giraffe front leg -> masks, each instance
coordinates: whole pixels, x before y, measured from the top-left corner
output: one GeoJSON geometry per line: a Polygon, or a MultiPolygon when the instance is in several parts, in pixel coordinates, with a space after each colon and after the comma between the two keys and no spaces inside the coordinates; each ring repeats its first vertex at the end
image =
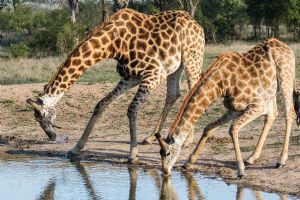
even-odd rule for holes
{"type": "Polygon", "coordinates": [[[126,80],[122,79],[112,91],[106,96],[98,102],[94,109],[92,116],[89,121],[81,137],[77,143],[67,154],[67,156],[71,161],[80,160],[81,158],[80,152],[84,147],[93,128],[97,120],[103,112],[108,105],[114,100],[126,91],[139,83],[139,81],[135,79],[126,80]]]}
{"type": "Polygon", "coordinates": [[[128,110],[127,115],[129,120],[130,136],[130,153],[128,161],[131,164],[136,164],[138,163],[138,159],[137,154],[138,156],[138,151],[136,135],[137,131],[136,130],[136,124],[137,114],[140,107],[147,97],[156,87],[159,83],[159,78],[155,79],[153,79],[157,77],[152,77],[151,80],[153,81],[149,81],[145,78],[141,83],[137,92],[134,98],[130,104],[128,108],[128,110]]]}
{"type": "Polygon", "coordinates": [[[210,135],[212,135],[215,129],[220,126],[223,125],[232,119],[238,114],[230,111],[226,113],[220,118],[216,121],[209,124],[205,127],[202,135],[195,149],[191,155],[190,156],[187,162],[184,167],[187,169],[192,169],[194,164],[201,153],[207,140],[210,135]]]}

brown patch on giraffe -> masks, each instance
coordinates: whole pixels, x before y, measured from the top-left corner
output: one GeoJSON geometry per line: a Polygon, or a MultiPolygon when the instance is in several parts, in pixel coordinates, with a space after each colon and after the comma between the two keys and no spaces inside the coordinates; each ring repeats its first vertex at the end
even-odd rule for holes
{"type": "Polygon", "coordinates": [[[66,70],[62,70],[60,73],[60,75],[64,76],[66,74],[66,70]]]}
{"type": "Polygon", "coordinates": [[[126,21],[126,26],[130,33],[135,34],[136,32],[136,28],[132,22],[128,21],[127,23],[126,21]]]}
{"type": "Polygon", "coordinates": [[[78,74],[76,73],[72,75],[71,78],[76,78],[78,74]]]}
{"type": "Polygon", "coordinates": [[[158,23],[158,19],[154,17],[151,17],[150,20],[152,23],[158,23]]]}
{"type": "Polygon", "coordinates": [[[109,38],[108,40],[107,36],[104,35],[101,39],[101,43],[102,45],[106,45],[109,41],[109,38]]]}
{"type": "Polygon", "coordinates": [[[121,45],[121,41],[122,42],[120,38],[119,38],[115,41],[115,45],[117,49],[120,49],[121,45]]]}
{"type": "Polygon", "coordinates": [[[116,27],[117,25],[118,27],[123,26],[125,25],[124,21],[120,20],[114,22],[116,27]]]}
{"type": "Polygon", "coordinates": [[[85,69],[85,67],[84,66],[80,66],[78,70],[79,71],[84,71],[85,69]]]}
{"type": "Polygon", "coordinates": [[[162,30],[166,30],[168,27],[169,26],[165,23],[161,25],[160,28],[162,30]]]}
{"type": "Polygon", "coordinates": [[[160,46],[162,41],[160,37],[161,36],[159,36],[154,39],[154,40],[157,46],[160,46]]]}
{"type": "Polygon", "coordinates": [[[101,55],[101,53],[99,52],[95,52],[93,55],[94,60],[95,59],[100,57],[101,55]]]}
{"type": "Polygon", "coordinates": [[[168,40],[169,39],[169,35],[165,32],[161,32],[162,37],[164,40],[168,40]]]}
{"type": "Polygon", "coordinates": [[[68,76],[64,76],[63,78],[63,82],[66,82],[68,80],[68,76]]]}
{"type": "Polygon", "coordinates": [[[162,45],[164,49],[168,49],[170,45],[170,44],[167,40],[165,43],[164,41],[162,45]]]}
{"type": "Polygon", "coordinates": [[[127,21],[129,18],[130,17],[128,13],[123,13],[121,16],[121,18],[125,21],[127,21]]]}
{"type": "Polygon", "coordinates": [[[138,40],[137,43],[137,49],[143,51],[144,53],[147,49],[147,46],[145,42],[140,40],[138,40]]]}
{"type": "Polygon", "coordinates": [[[64,64],[65,69],[66,68],[70,67],[71,63],[71,59],[68,59],[64,64]]]}
{"type": "Polygon", "coordinates": [[[135,68],[139,62],[140,61],[135,60],[134,61],[130,63],[130,67],[133,68],[135,68]]]}
{"type": "Polygon", "coordinates": [[[68,73],[71,74],[75,72],[75,68],[70,68],[69,70],[68,68],[68,73]]]}
{"type": "Polygon", "coordinates": [[[132,21],[136,26],[140,27],[142,24],[142,19],[141,19],[136,16],[132,15],[131,18],[132,21]]]}
{"type": "Polygon", "coordinates": [[[138,52],[137,55],[138,59],[142,60],[143,58],[144,60],[145,54],[144,52],[143,52],[138,52]]]}
{"type": "Polygon", "coordinates": [[[120,28],[119,30],[119,34],[122,39],[127,31],[126,28],[120,28]]]}
{"type": "Polygon", "coordinates": [[[252,94],[251,90],[248,86],[244,91],[245,94],[249,96],[252,94]]]}
{"type": "Polygon", "coordinates": [[[83,54],[83,58],[86,58],[90,56],[91,55],[91,51],[87,51],[87,52],[83,54]]]}
{"type": "Polygon", "coordinates": [[[51,94],[55,94],[54,93],[56,89],[56,87],[52,87],[51,90],[51,94]]]}
{"type": "Polygon", "coordinates": [[[67,85],[65,84],[60,84],[60,87],[65,89],[66,87],[67,89],[67,85]]]}
{"type": "Polygon", "coordinates": [[[93,64],[91,60],[87,60],[83,62],[88,66],[91,66],[93,64]]]}
{"type": "Polygon", "coordinates": [[[165,60],[167,56],[167,54],[165,50],[160,48],[159,49],[159,55],[162,60],[165,60]]]}
{"type": "Polygon", "coordinates": [[[176,53],[176,48],[173,46],[172,45],[169,49],[169,56],[174,56],[176,53]]]}
{"type": "Polygon", "coordinates": [[[178,40],[177,39],[177,35],[174,34],[171,38],[171,43],[173,44],[177,44],[178,40]]]}
{"type": "Polygon", "coordinates": [[[76,59],[72,60],[72,65],[75,66],[79,66],[81,64],[81,60],[79,59],[76,59]]]}
{"type": "Polygon", "coordinates": [[[251,77],[255,78],[258,77],[257,69],[253,66],[252,66],[248,68],[248,72],[250,76],[251,77]]]}
{"type": "Polygon", "coordinates": [[[77,48],[73,51],[72,56],[75,57],[79,57],[80,55],[79,49],[77,48]]]}
{"type": "Polygon", "coordinates": [[[89,50],[89,46],[87,42],[86,42],[81,46],[81,50],[83,54],[84,53],[89,50]]]}
{"type": "Polygon", "coordinates": [[[93,48],[95,49],[100,48],[100,44],[99,40],[95,39],[90,39],[89,42],[91,43],[93,48]]]}

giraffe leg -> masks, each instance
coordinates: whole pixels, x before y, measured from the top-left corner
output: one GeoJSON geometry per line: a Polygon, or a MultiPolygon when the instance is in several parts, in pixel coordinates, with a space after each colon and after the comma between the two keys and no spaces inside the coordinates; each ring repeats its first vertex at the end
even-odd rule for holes
{"type": "Polygon", "coordinates": [[[126,91],[135,86],[139,83],[139,80],[135,79],[126,80],[122,79],[112,91],[106,96],[99,101],[95,107],[92,116],[89,121],[81,137],[75,146],[68,152],[67,157],[68,157],[72,160],[80,159],[80,152],[84,147],[93,128],[97,120],[103,112],[108,105],[114,100],[126,91]]]}
{"type": "Polygon", "coordinates": [[[256,118],[261,115],[260,108],[259,106],[255,105],[249,105],[247,109],[241,116],[236,119],[230,127],[229,133],[232,139],[235,151],[237,166],[237,174],[238,178],[239,178],[243,177],[244,173],[245,166],[244,164],[240,150],[238,139],[238,133],[241,128],[256,118]]]}
{"type": "Polygon", "coordinates": [[[267,136],[271,127],[272,127],[274,121],[278,113],[277,112],[276,98],[275,98],[271,105],[269,113],[265,116],[264,126],[258,142],[254,151],[250,157],[245,161],[247,165],[252,164],[259,158],[264,144],[267,136]]]}
{"type": "MultiPolygon", "coordinates": [[[[160,78],[156,81],[151,80],[153,81],[149,85],[149,81],[142,81],[136,94],[129,106],[128,109],[127,115],[129,120],[130,136],[130,153],[128,161],[129,163],[134,164],[138,163],[138,159],[137,157],[138,151],[136,135],[136,124],[137,114],[140,107],[150,93],[156,88],[159,83],[160,78]]],[[[151,77],[154,78],[156,77],[151,77]]]]}
{"type": "Polygon", "coordinates": [[[163,111],[157,124],[152,134],[151,134],[145,138],[142,144],[147,145],[145,144],[150,144],[154,141],[156,140],[154,134],[158,132],[161,132],[162,129],[168,114],[171,109],[176,101],[180,96],[180,78],[183,70],[183,66],[181,65],[175,72],[167,77],[167,91],[165,103],[163,110],[163,111]]]}
{"type": "Polygon", "coordinates": [[[284,99],[285,107],[285,116],[286,128],[284,142],[280,157],[278,162],[276,166],[276,168],[280,168],[284,166],[286,161],[288,157],[288,151],[289,141],[292,125],[295,115],[295,114],[293,106],[293,88],[287,86],[287,87],[282,86],[282,90],[284,99]]]}
{"type": "Polygon", "coordinates": [[[209,124],[205,127],[202,135],[196,147],[193,152],[190,156],[187,163],[185,164],[185,168],[187,169],[191,169],[199,156],[200,155],[209,136],[212,135],[215,129],[220,126],[223,125],[232,119],[237,116],[237,113],[228,111],[230,112],[225,113],[221,118],[220,118],[216,121],[209,124]]]}

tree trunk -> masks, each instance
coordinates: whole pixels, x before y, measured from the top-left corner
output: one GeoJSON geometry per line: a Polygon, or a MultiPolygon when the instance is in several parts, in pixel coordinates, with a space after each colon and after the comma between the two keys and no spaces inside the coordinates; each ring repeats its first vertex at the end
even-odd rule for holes
{"type": "Polygon", "coordinates": [[[178,0],[180,4],[183,8],[184,9],[194,18],[196,9],[200,1],[201,0],[195,0],[193,3],[193,0],[178,0]]]}
{"type": "Polygon", "coordinates": [[[102,22],[105,22],[108,18],[108,12],[107,1],[106,0],[102,0],[102,22]]]}
{"type": "Polygon", "coordinates": [[[78,4],[78,0],[67,0],[68,2],[70,15],[71,21],[72,23],[76,23],[76,12],[78,15],[79,11],[78,4]]]}

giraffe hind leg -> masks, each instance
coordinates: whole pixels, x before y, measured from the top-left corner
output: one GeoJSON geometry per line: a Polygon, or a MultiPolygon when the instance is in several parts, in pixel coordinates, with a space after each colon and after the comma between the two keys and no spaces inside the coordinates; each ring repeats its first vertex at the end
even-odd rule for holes
{"type": "Polygon", "coordinates": [[[146,80],[142,80],[137,92],[134,98],[130,104],[128,108],[128,110],[127,115],[129,120],[130,136],[130,154],[128,160],[129,164],[136,164],[139,162],[137,157],[138,153],[137,141],[136,134],[136,122],[138,111],[142,104],[146,99],[149,94],[156,88],[160,81],[160,77],[156,76],[152,76],[151,79],[152,81],[150,82],[146,80]]]}
{"type": "Polygon", "coordinates": [[[165,103],[163,110],[163,111],[157,124],[152,134],[151,134],[145,138],[142,144],[144,145],[149,144],[156,140],[154,134],[161,131],[168,115],[171,109],[176,101],[180,96],[180,78],[183,70],[183,66],[181,64],[180,67],[172,74],[167,77],[167,91],[165,103]]]}
{"type": "Polygon", "coordinates": [[[236,157],[237,169],[237,174],[238,178],[242,178],[244,176],[244,172],[245,166],[242,157],[239,145],[238,137],[238,133],[241,128],[256,118],[261,115],[260,109],[261,110],[259,105],[255,105],[251,104],[253,105],[249,105],[246,111],[239,117],[234,121],[230,127],[229,133],[232,139],[234,147],[236,157]]]}
{"type": "Polygon", "coordinates": [[[277,115],[278,115],[277,110],[276,98],[275,98],[270,105],[269,113],[265,116],[264,126],[258,142],[253,153],[252,154],[247,160],[246,158],[245,164],[248,165],[252,164],[259,158],[264,144],[267,136],[270,130],[277,115]]]}

